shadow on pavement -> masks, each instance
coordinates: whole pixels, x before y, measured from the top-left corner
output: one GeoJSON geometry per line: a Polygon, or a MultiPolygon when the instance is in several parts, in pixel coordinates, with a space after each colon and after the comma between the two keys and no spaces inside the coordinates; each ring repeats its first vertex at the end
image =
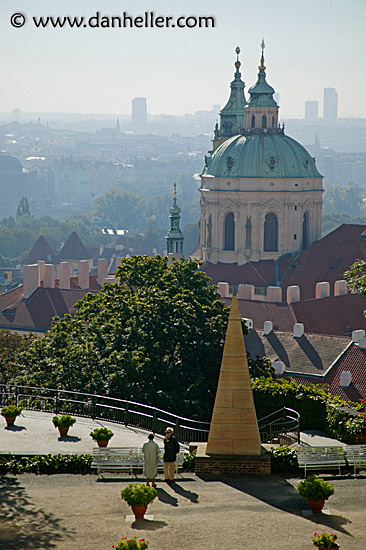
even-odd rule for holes
{"type": "Polygon", "coordinates": [[[198,494],[195,493],[187,490],[182,487],[175,482],[171,485],[171,487],[175,492],[183,497],[188,499],[193,503],[198,503],[198,494]]]}
{"type": "Polygon", "coordinates": [[[58,441],[67,442],[73,443],[81,441],[81,438],[80,438],[76,436],[72,436],[66,435],[68,436],[62,436],[58,437],[58,441]]]}
{"type": "Polygon", "coordinates": [[[0,548],[6,550],[51,550],[57,548],[57,542],[71,536],[72,532],[66,533],[64,527],[62,527],[58,519],[40,509],[36,508],[29,499],[26,492],[17,479],[0,475],[0,548]]]}
{"type": "Polygon", "coordinates": [[[161,502],[168,504],[172,506],[177,507],[178,505],[178,499],[172,496],[163,489],[161,488],[157,488],[158,498],[161,502]]]}
{"type": "Polygon", "coordinates": [[[139,519],[134,521],[131,525],[132,529],[143,530],[156,530],[167,526],[167,522],[161,521],[149,520],[144,518],[143,519],[139,519]]]}
{"type": "Polygon", "coordinates": [[[11,425],[13,426],[6,426],[4,429],[8,431],[17,432],[25,430],[27,430],[27,428],[23,426],[15,425],[11,425]]]}

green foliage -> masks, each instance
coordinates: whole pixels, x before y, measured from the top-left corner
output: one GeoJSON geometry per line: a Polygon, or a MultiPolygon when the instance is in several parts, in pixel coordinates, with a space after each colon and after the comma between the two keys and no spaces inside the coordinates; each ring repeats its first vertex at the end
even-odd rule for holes
{"type": "Polygon", "coordinates": [[[122,501],[124,500],[131,506],[145,506],[151,503],[157,496],[157,492],[155,488],[142,484],[130,484],[125,488],[121,492],[122,501]]]}
{"type": "Polygon", "coordinates": [[[10,405],[2,408],[1,413],[2,416],[7,417],[15,417],[21,414],[22,410],[21,408],[14,405],[10,405]]]}
{"type": "Polygon", "coordinates": [[[302,481],[298,484],[297,489],[300,495],[307,499],[315,501],[326,500],[334,493],[334,485],[328,482],[314,474],[308,477],[302,481]]]}
{"type": "Polygon", "coordinates": [[[353,263],[349,269],[345,272],[344,277],[347,282],[347,286],[349,291],[356,291],[360,293],[364,297],[366,297],[366,260],[358,259],[353,263]]]}
{"type": "Polygon", "coordinates": [[[249,352],[247,352],[248,364],[249,372],[251,378],[261,378],[259,377],[269,378],[273,379],[275,370],[272,365],[271,360],[265,357],[261,357],[257,355],[255,359],[252,359],[249,352]]]}
{"type": "Polygon", "coordinates": [[[131,229],[140,230],[144,228],[145,224],[145,220],[143,214],[144,198],[142,194],[132,193],[121,188],[113,187],[101,195],[95,198],[93,204],[92,215],[103,224],[107,224],[110,227],[116,227],[124,229],[131,229]]]}
{"type": "Polygon", "coordinates": [[[11,330],[0,329],[0,379],[6,381],[14,375],[13,366],[13,361],[17,352],[26,349],[30,341],[34,340],[35,336],[21,336],[11,330]]]}
{"type": "Polygon", "coordinates": [[[139,541],[137,541],[135,537],[131,539],[127,539],[126,537],[123,537],[118,543],[115,547],[116,550],[144,550],[148,549],[149,543],[149,542],[144,539],[139,539],[139,541]]]}
{"type": "Polygon", "coordinates": [[[88,454],[73,455],[54,455],[27,457],[16,458],[9,455],[9,457],[1,457],[0,462],[0,474],[10,473],[14,474],[25,473],[45,474],[47,475],[63,473],[76,474],[90,474],[91,470],[92,456],[88,454]]]}
{"type": "Polygon", "coordinates": [[[28,200],[26,196],[24,196],[21,198],[16,211],[16,217],[29,216],[31,215],[30,212],[28,200]]]}
{"type": "Polygon", "coordinates": [[[287,446],[279,446],[271,449],[267,452],[270,454],[271,462],[271,473],[297,473],[299,469],[297,457],[297,449],[292,449],[287,446]]]}
{"type": "Polygon", "coordinates": [[[206,274],[200,271],[198,262],[183,258],[168,265],[168,259],[160,257],[135,256],[123,260],[116,277],[127,284],[104,286],[98,294],[89,294],[77,304],[74,319],[69,316],[55,320],[50,331],[42,338],[31,343],[26,350],[18,355],[16,366],[18,375],[13,377],[14,384],[55,387],[111,396],[145,403],[186,416],[209,420],[215,394],[228,315],[228,310],[223,304],[206,274]]]}
{"type": "Polygon", "coordinates": [[[338,227],[343,224],[365,224],[366,220],[366,214],[362,216],[352,216],[344,212],[333,212],[326,214],[323,213],[322,220],[322,237],[323,237],[338,227]]]}
{"type": "Polygon", "coordinates": [[[109,441],[113,436],[114,435],[112,431],[104,427],[100,427],[102,428],[95,428],[90,434],[93,440],[98,441],[109,441]]]}
{"type": "Polygon", "coordinates": [[[189,453],[184,453],[184,459],[182,467],[183,471],[192,472],[194,472],[195,468],[196,449],[191,452],[189,453]]]}
{"type": "Polygon", "coordinates": [[[320,549],[328,549],[333,548],[338,546],[336,542],[338,536],[334,534],[330,534],[322,533],[321,534],[315,533],[313,539],[312,538],[313,544],[313,545],[320,549]]]}
{"type": "Polygon", "coordinates": [[[366,215],[365,209],[363,205],[363,195],[360,187],[356,184],[350,182],[345,185],[339,184],[325,184],[325,191],[323,197],[323,209],[325,213],[336,212],[343,212],[353,216],[357,216],[366,215]]]}
{"type": "Polygon", "coordinates": [[[76,419],[67,414],[63,414],[65,415],[61,415],[61,417],[55,416],[53,417],[52,421],[55,427],[65,427],[72,426],[76,421],[76,419]]]}

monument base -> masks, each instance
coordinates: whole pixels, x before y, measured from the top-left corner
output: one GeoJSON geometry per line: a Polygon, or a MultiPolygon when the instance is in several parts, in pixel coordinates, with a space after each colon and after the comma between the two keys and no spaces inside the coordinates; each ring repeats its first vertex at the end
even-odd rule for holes
{"type": "Polygon", "coordinates": [[[271,473],[271,463],[270,456],[265,453],[265,449],[262,447],[261,455],[206,455],[206,449],[207,443],[198,443],[193,445],[197,447],[195,463],[195,474],[213,475],[215,476],[224,474],[229,475],[240,475],[244,474],[261,475],[271,473]]]}

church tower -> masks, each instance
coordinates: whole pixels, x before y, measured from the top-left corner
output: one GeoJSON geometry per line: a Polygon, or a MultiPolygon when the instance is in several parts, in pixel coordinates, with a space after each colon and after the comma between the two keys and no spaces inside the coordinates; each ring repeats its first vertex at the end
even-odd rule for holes
{"type": "Polygon", "coordinates": [[[167,244],[167,254],[172,255],[176,258],[182,257],[183,253],[183,247],[184,235],[179,226],[180,220],[180,215],[181,209],[177,206],[176,189],[176,183],[174,183],[174,194],[173,205],[170,209],[170,220],[171,226],[166,236],[167,244]]]}
{"type": "Polygon", "coordinates": [[[242,265],[249,261],[274,260],[287,253],[296,254],[321,237],[322,193],[322,177],[316,168],[315,161],[304,147],[285,134],[284,127],[278,125],[278,106],[273,97],[275,91],[267,82],[264,61],[264,42],[263,42],[257,82],[248,91],[250,98],[247,103],[244,96],[244,84],[241,80],[239,71],[240,61],[236,62],[237,72],[231,86],[236,82],[237,112],[230,107],[231,99],[220,113],[221,120],[220,129],[216,127],[213,151],[205,159],[205,166],[201,176],[200,229],[200,241],[201,259],[214,264],[221,262],[242,265]]]}

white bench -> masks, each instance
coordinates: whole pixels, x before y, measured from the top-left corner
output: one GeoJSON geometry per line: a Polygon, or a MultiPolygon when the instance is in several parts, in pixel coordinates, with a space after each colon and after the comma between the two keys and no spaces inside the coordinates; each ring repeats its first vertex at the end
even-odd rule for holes
{"type": "Polygon", "coordinates": [[[325,469],[333,469],[338,468],[340,475],[341,473],[341,466],[346,466],[346,462],[344,454],[347,447],[336,446],[320,447],[313,447],[299,446],[297,449],[297,456],[299,467],[304,468],[304,472],[305,478],[307,470],[316,470],[321,471],[325,469]]]}
{"type": "Polygon", "coordinates": [[[346,448],[347,457],[347,461],[349,465],[354,467],[354,473],[356,476],[356,470],[366,469],[366,445],[347,445],[346,448]]]}
{"type": "MultiPolygon", "coordinates": [[[[93,460],[91,466],[93,468],[97,468],[99,478],[99,476],[101,471],[123,471],[127,472],[132,476],[134,470],[143,470],[144,460],[144,456],[142,452],[142,448],[134,447],[109,447],[99,448],[93,448],[93,460]]],[[[175,465],[176,473],[178,473],[178,469],[183,465],[184,459],[184,451],[180,451],[177,455],[177,457],[175,465]]],[[[160,454],[158,464],[158,471],[163,471],[163,459],[164,449],[160,447],[160,454]]]]}

